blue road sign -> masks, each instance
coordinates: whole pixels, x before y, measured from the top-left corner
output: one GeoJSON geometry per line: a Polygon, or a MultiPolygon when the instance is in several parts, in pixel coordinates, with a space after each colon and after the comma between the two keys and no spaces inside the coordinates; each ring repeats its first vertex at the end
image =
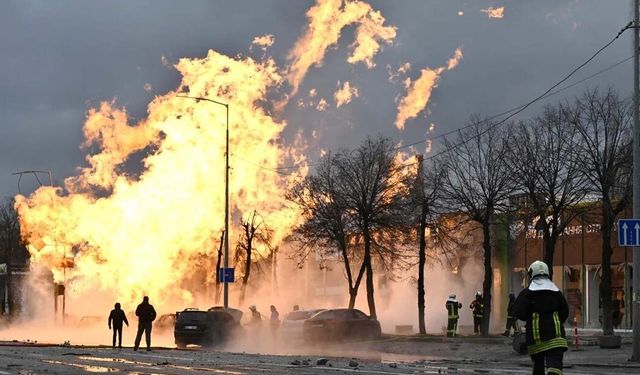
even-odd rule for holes
{"type": "Polygon", "coordinates": [[[618,242],[619,246],[640,246],[640,219],[620,219],[618,222],[618,242]]]}
{"type": "Polygon", "coordinates": [[[231,283],[235,281],[235,269],[233,268],[222,268],[220,269],[219,278],[219,282],[224,283],[231,283]]]}

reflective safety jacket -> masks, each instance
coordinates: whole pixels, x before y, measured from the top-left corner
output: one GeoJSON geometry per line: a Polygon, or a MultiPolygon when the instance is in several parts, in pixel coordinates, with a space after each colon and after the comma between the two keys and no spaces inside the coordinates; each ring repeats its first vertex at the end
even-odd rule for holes
{"type": "Polygon", "coordinates": [[[455,319],[457,320],[459,318],[458,311],[462,306],[462,304],[454,300],[448,299],[445,305],[448,313],[448,319],[455,319]]]}
{"type": "Polygon", "coordinates": [[[470,304],[470,308],[471,310],[472,308],[474,317],[482,318],[483,316],[484,305],[481,297],[474,299],[474,301],[470,304]]]}
{"type": "Polygon", "coordinates": [[[535,354],[556,348],[562,348],[566,350],[568,346],[565,333],[564,324],[568,317],[569,311],[566,299],[553,282],[546,278],[533,280],[528,288],[523,290],[518,296],[513,307],[513,313],[517,318],[526,322],[526,340],[529,354],[535,354]]]}

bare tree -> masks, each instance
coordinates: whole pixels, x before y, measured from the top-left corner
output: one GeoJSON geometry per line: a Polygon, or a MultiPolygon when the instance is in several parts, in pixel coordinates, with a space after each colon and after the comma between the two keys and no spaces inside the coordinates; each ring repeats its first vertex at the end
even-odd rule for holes
{"type": "MultiPolygon", "coordinates": [[[[14,300],[12,285],[12,265],[18,260],[22,260],[28,258],[28,252],[21,239],[20,232],[20,226],[18,214],[14,207],[14,200],[11,198],[5,198],[0,204],[0,256],[2,260],[6,265],[7,269],[7,292],[9,311],[13,311],[13,298],[14,300]]],[[[4,304],[2,308],[4,312],[4,304]]]]}
{"type": "Polygon", "coordinates": [[[509,196],[513,193],[512,181],[506,160],[507,154],[507,149],[505,140],[496,124],[476,118],[472,118],[470,126],[464,131],[459,132],[456,141],[444,140],[445,151],[442,156],[442,160],[447,166],[447,171],[442,185],[444,197],[453,207],[458,209],[471,220],[481,225],[483,236],[484,268],[483,292],[484,312],[481,332],[483,336],[488,336],[491,310],[491,293],[493,277],[492,268],[492,240],[491,235],[495,214],[504,210],[509,196]]]}
{"type": "Polygon", "coordinates": [[[357,149],[336,154],[334,162],[337,176],[336,181],[336,190],[352,220],[354,229],[363,239],[363,262],[365,266],[367,298],[370,315],[375,319],[377,315],[375,305],[372,254],[377,255],[381,265],[387,272],[401,260],[401,250],[395,234],[407,230],[407,219],[406,210],[408,195],[407,173],[404,166],[397,162],[395,158],[396,154],[394,145],[389,139],[383,138],[372,139],[368,137],[357,149]]]}
{"type": "Polygon", "coordinates": [[[506,160],[510,167],[516,188],[527,196],[527,206],[521,208],[521,212],[529,217],[538,217],[536,226],[542,230],[543,238],[543,260],[548,265],[552,278],[554,253],[558,238],[567,226],[579,213],[575,205],[583,200],[587,192],[586,182],[575,154],[578,147],[578,133],[576,128],[570,125],[561,104],[559,107],[547,107],[542,115],[529,122],[523,122],[510,129],[508,146],[509,154],[506,160]]]}
{"type": "Polygon", "coordinates": [[[349,301],[349,308],[354,308],[358,292],[365,270],[365,265],[363,261],[356,276],[352,270],[352,262],[356,261],[358,257],[354,254],[358,247],[350,244],[349,237],[353,238],[353,234],[349,232],[350,220],[344,200],[338,193],[335,181],[336,177],[333,165],[333,160],[329,154],[322,159],[315,173],[307,177],[292,189],[288,197],[300,207],[305,221],[295,229],[294,239],[300,244],[296,252],[299,263],[303,262],[311,252],[319,252],[323,257],[339,253],[342,259],[345,275],[348,283],[349,301]]]}
{"type": "Polygon", "coordinates": [[[418,167],[416,175],[415,188],[413,191],[413,201],[419,212],[418,217],[418,275],[417,279],[418,299],[418,320],[419,332],[426,335],[425,316],[425,267],[427,260],[427,250],[426,233],[428,229],[435,229],[433,223],[438,223],[436,216],[438,214],[437,207],[441,197],[441,191],[440,186],[443,180],[445,170],[440,162],[434,161],[426,170],[424,167],[424,160],[422,155],[418,155],[418,167]],[[432,223],[431,228],[428,228],[429,223],[432,223]]]}
{"type": "Polygon", "coordinates": [[[241,219],[241,233],[237,245],[235,255],[235,262],[237,266],[241,265],[243,267],[241,288],[239,303],[243,304],[247,288],[251,273],[251,268],[253,263],[259,260],[258,246],[261,245],[270,252],[270,231],[266,226],[262,217],[255,210],[246,218],[241,219]]]}
{"type": "Polygon", "coordinates": [[[632,141],[631,130],[632,107],[620,98],[616,92],[611,89],[604,93],[595,90],[584,93],[571,108],[565,109],[570,120],[577,130],[580,137],[576,158],[585,177],[589,180],[591,191],[601,201],[602,261],[602,277],[600,288],[603,312],[603,335],[613,335],[611,277],[611,236],[616,216],[629,205],[631,198],[632,141]]]}

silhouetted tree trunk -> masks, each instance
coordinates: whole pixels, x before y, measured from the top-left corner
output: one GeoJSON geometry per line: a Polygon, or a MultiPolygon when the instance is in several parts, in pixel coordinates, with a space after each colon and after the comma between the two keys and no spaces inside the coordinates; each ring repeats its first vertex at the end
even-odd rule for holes
{"type": "Polygon", "coordinates": [[[443,186],[443,194],[453,209],[459,209],[469,219],[478,223],[481,228],[483,237],[483,262],[484,266],[483,295],[484,311],[481,331],[483,336],[488,336],[490,323],[492,297],[491,292],[493,279],[492,264],[492,245],[491,236],[493,219],[497,210],[505,210],[508,205],[508,199],[514,190],[510,173],[506,160],[507,148],[504,136],[497,124],[485,120],[473,119],[466,130],[459,133],[455,142],[451,142],[445,139],[444,143],[446,150],[441,157],[442,162],[446,163],[447,171],[443,186]]]}
{"type": "Polygon", "coordinates": [[[354,308],[360,285],[366,269],[366,265],[363,261],[356,276],[352,264],[359,258],[353,253],[356,247],[348,245],[348,236],[354,237],[353,226],[349,223],[353,219],[347,214],[344,198],[338,194],[334,165],[334,161],[328,153],[320,162],[314,174],[308,176],[302,181],[295,185],[288,194],[288,198],[299,206],[305,221],[295,229],[293,238],[301,245],[296,249],[295,255],[298,259],[299,264],[307,258],[310,253],[318,252],[322,256],[331,256],[338,252],[341,257],[347,282],[349,297],[349,308],[354,308]]]}
{"type": "Polygon", "coordinates": [[[613,335],[611,276],[611,234],[616,216],[629,205],[631,198],[632,152],[631,125],[632,109],[628,103],[619,98],[618,94],[612,90],[602,94],[595,90],[586,92],[581,98],[577,99],[573,107],[566,110],[571,122],[575,127],[581,137],[576,157],[581,167],[581,171],[589,181],[592,194],[597,195],[601,201],[602,265],[602,278],[600,287],[603,315],[602,319],[604,335],[613,335]]]}
{"type": "Polygon", "coordinates": [[[336,193],[350,217],[349,222],[355,230],[364,239],[363,260],[366,278],[367,301],[371,318],[377,318],[375,302],[374,287],[373,252],[382,263],[386,256],[395,257],[399,244],[383,234],[395,231],[406,231],[411,225],[406,211],[408,196],[407,176],[402,173],[403,166],[395,160],[396,152],[394,144],[388,139],[383,138],[373,139],[367,138],[359,147],[352,151],[344,151],[336,155],[333,161],[336,170],[335,179],[336,193]]]}
{"type": "Polygon", "coordinates": [[[215,284],[215,303],[218,304],[220,300],[221,294],[221,273],[220,275],[221,269],[221,265],[223,254],[223,249],[225,232],[223,230],[221,235],[219,247],[217,253],[216,269],[215,276],[216,277],[215,284]]]}
{"type": "Polygon", "coordinates": [[[543,260],[549,267],[551,278],[553,274],[553,265],[554,253],[559,236],[579,212],[576,205],[582,201],[588,191],[586,185],[587,181],[583,175],[575,155],[579,138],[576,128],[570,124],[562,104],[555,107],[547,107],[542,115],[528,122],[523,122],[509,129],[509,140],[507,144],[509,152],[507,159],[517,190],[528,196],[522,207],[517,207],[522,214],[529,217],[538,217],[537,227],[543,232],[543,260]]]}
{"type": "Polygon", "coordinates": [[[239,301],[241,306],[244,302],[246,290],[250,277],[251,271],[252,258],[254,250],[254,241],[257,237],[258,231],[263,223],[261,217],[254,210],[250,217],[241,220],[241,226],[242,232],[237,245],[236,258],[236,263],[241,262],[244,268],[241,283],[241,291],[239,301]]]}

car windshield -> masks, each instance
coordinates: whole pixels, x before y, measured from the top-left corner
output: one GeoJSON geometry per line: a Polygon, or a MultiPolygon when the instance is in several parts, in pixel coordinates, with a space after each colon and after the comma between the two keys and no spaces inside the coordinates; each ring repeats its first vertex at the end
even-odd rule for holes
{"type": "Polygon", "coordinates": [[[177,320],[180,321],[205,321],[207,317],[207,313],[203,311],[184,311],[180,313],[179,314],[177,320]]]}
{"type": "Polygon", "coordinates": [[[295,321],[308,319],[312,314],[312,312],[306,311],[295,311],[287,314],[286,319],[289,320],[295,321]]]}
{"type": "Polygon", "coordinates": [[[321,312],[317,314],[310,319],[315,320],[337,319],[344,319],[348,318],[348,311],[350,310],[327,310],[321,312]]]}

